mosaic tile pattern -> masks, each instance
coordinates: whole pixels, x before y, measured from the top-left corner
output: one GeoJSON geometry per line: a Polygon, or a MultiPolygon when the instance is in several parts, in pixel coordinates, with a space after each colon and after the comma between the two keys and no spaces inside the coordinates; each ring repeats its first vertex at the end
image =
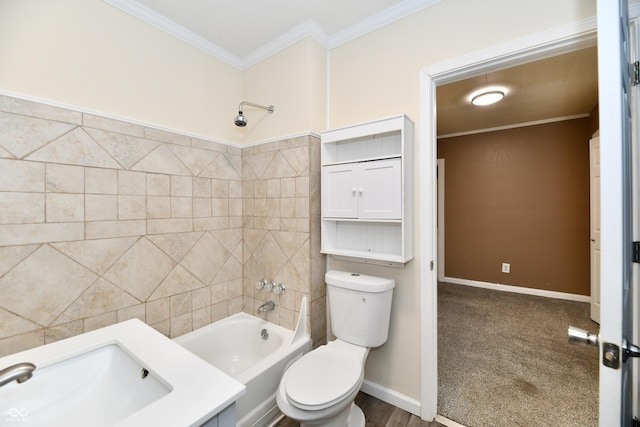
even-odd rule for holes
{"type": "Polygon", "coordinates": [[[8,354],[137,317],[172,338],[243,310],[255,315],[257,307],[268,299],[275,299],[278,308],[268,314],[268,319],[289,328],[294,328],[303,295],[310,299],[309,323],[316,346],[325,340],[324,257],[319,254],[319,139],[306,136],[242,149],[143,126],[0,95],[0,356],[8,354]],[[263,277],[285,284],[288,292],[279,296],[255,290],[255,282],[263,277]]]}

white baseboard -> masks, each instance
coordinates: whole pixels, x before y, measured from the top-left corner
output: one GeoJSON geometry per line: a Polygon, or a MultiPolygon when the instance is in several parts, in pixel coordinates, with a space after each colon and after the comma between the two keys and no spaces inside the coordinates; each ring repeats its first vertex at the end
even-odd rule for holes
{"type": "Polygon", "coordinates": [[[463,285],[501,291],[545,297],[559,299],[582,302],[590,302],[590,296],[567,293],[545,290],[493,283],[483,282],[466,279],[447,277],[443,277],[440,281],[448,283],[463,285]]]}
{"type": "Polygon", "coordinates": [[[440,415],[436,415],[435,421],[447,427],[465,427],[465,426],[461,424],[440,415]]]}
{"type": "Polygon", "coordinates": [[[361,389],[361,391],[374,397],[411,413],[419,417],[421,416],[421,402],[418,400],[402,394],[383,386],[365,379],[361,389]]]}

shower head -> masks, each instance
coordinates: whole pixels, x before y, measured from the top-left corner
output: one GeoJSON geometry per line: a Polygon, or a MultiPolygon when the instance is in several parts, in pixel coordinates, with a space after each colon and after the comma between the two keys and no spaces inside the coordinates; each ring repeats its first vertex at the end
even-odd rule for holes
{"type": "Polygon", "coordinates": [[[236,126],[240,127],[244,127],[248,124],[246,118],[243,113],[243,105],[247,105],[252,107],[264,109],[270,114],[274,112],[274,105],[266,106],[261,105],[243,101],[239,106],[239,114],[235,118],[234,122],[236,126]]]}
{"type": "Polygon", "coordinates": [[[240,110],[238,115],[235,118],[234,122],[236,126],[240,127],[244,127],[248,124],[247,123],[245,116],[244,116],[242,111],[240,110]]]}

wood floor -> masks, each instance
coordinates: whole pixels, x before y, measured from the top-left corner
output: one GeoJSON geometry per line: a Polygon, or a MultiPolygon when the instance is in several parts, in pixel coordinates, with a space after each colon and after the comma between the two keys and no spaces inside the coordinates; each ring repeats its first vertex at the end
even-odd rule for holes
{"type": "MultiPolygon", "coordinates": [[[[412,414],[364,393],[360,392],[356,398],[355,402],[364,412],[366,420],[366,427],[445,427],[437,422],[427,422],[412,414]]],[[[298,427],[299,423],[287,418],[285,418],[274,425],[277,427],[298,427]]]]}

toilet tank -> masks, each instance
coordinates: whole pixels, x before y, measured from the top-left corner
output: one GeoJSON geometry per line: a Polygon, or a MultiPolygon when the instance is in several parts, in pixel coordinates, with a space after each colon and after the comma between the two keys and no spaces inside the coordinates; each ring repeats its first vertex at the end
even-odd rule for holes
{"type": "Polygon", "coordinates": [[[328,271],[325,276],[332,332],[337,338],[359,346],[370,347],[377,347],[387,342],[391,308],[392,296],[395,280],[340,271],[328,271]]]}

